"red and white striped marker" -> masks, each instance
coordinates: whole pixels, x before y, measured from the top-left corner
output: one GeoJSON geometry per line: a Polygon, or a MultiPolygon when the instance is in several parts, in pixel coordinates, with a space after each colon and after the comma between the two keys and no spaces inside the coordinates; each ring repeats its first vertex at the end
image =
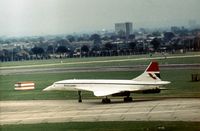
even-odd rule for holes
{"type": "Polygon", "coordinates": [[[35,89],[35,83],[31,82],[19,82],[15,83],[14,87],[15,85],[15,90],[31,90],[35,89]]]}

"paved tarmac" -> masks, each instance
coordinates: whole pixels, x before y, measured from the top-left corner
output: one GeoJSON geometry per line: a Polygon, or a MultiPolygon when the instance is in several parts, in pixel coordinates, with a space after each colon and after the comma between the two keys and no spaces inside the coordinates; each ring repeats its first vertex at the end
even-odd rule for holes
{"type": "Polygon", "coordinates": [[[121,99],[117,99],[113,100],[111,104],[102,104],[100,99],[90,100],[83,100],[83,103],[79,103],[75,100],[39,100],[17,101],[0,101],[0,125],[9,124],[21,124],[44,123],[67,122],[75,122],[79,121],[83,122],[104,121],[200,121],[200,99],[191,98],[187,98],[181,99],[175,98],[173,99],[143,99],[135,99],[134,102],[128,103],[124,103],[121,99]]]}

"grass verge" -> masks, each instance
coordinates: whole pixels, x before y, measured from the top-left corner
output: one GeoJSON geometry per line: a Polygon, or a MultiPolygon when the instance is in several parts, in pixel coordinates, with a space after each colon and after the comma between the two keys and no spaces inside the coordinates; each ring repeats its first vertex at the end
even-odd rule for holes
{"type": "MultiPolygon", "coordinates": [[[[70,79],[75,79],[73,78],[80,79],[131,79],[137,76],[143,72],[141,71],[135,71],[131,72],[127,71],[115,71],[113,72],[81,72],[59,73],[52,73],[44,74],[46,73],[36,74],[30,74],[8,75],[1,75],[0,78],[1,83],[0,84],[0,90],[1,94],[0,96],[0,100],[42,100],[65,99],[77,99],[77,92],[58,91],[52,92],[44,92],[41,90],[53,83],[53,82],[61,80],[70,79]],[[14,83],[18,82],[19,81],[32,81],[36,83],[36,89],[31,91],[15,91],[14,88],[14,83]]],[[[188,70],[163,70],[161,76],[163,80],[171,81],[172,83],[166,86],[166,88],[170,89],[164,91],[159,94],[133,94],[135,98],[136,97],[169,97],[200,97],[200,85],[199,87],[200,82],[191,82],[191,74],[194,73],[199,72],[199,70],[190,70],[186,69],[188,70]]],[[[93,92],[83,92],[83,99],[87,99],[96,98],[92,93],[93,92]]]]}
{"type": "Polygon", "coordinates": [[[178,54],[169,54],[165,60],[165,57],[163,55],[159,54],[154,55],[151,57],[147,54],[148,55],[138,55],[126,56],[122,56],[102,57],[98,57],[78,58],[72,58],[60,59],[40,60],[23,61],[13,62],[4,62],[0,64],[0,66],[3,70],[3,68],[8,68],[12,67],[15,68],[21,66],[27,66],[26,68],[29,66],[34,66],[35,68],[40,67],[72,67],[76,66],[79,67],[84,65],[85,66],[107,66],[115,64],[116,65],[127,65],[144,64],[149,63],[151,60],[150,59],[157,60],[160,64],[185,64],[200,63],[200,59],[196,59],[200,57],[176,58],[173,57],[175,56],[181,56],[196,55],[200,55],[200,52],[194,52],[196,53],[178,54]],[[148,60],[145,60],[149,58],[151,58],[148,60]],[[160,57],[159,58],[159,59],[156,58],[160,57]]]}

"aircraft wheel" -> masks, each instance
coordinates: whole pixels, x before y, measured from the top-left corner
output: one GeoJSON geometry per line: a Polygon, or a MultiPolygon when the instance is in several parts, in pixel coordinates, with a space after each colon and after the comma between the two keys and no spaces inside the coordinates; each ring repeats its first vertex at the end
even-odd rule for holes
{"type": "Polygon", "coordinates": [[[124,102],[132,102],[133,101],[132,97],[125,97],[124,100],[124,102]]]}
{"type": "Polygon", "coordinates": [[[105,104],[111,103],[111,100],[107,98],[103,98],[105,99],[102,99],[102,103],[105,104]]]}

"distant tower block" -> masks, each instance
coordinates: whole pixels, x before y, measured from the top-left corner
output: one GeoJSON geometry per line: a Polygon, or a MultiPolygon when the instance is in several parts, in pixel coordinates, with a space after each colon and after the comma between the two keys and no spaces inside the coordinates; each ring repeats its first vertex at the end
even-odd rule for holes
{"type": "Polygon", "coordinates": [[[35,89],[35,83],[33,82],[29,82],[25,81],[27,82],[19,82],[15,83],[15,84],[14,87],[15,85],[15,90],[31,90],[35,89]]]}
{"type": "Polygon", "coordinates": [[[133,34],[133,24],[131,22],[128,22],[124,23],[116,23],[115,26],[115,30],[116,34],[118,34],[120,36],[124,36],[128,38],[129,36],[129,35],[133,34]]]}

